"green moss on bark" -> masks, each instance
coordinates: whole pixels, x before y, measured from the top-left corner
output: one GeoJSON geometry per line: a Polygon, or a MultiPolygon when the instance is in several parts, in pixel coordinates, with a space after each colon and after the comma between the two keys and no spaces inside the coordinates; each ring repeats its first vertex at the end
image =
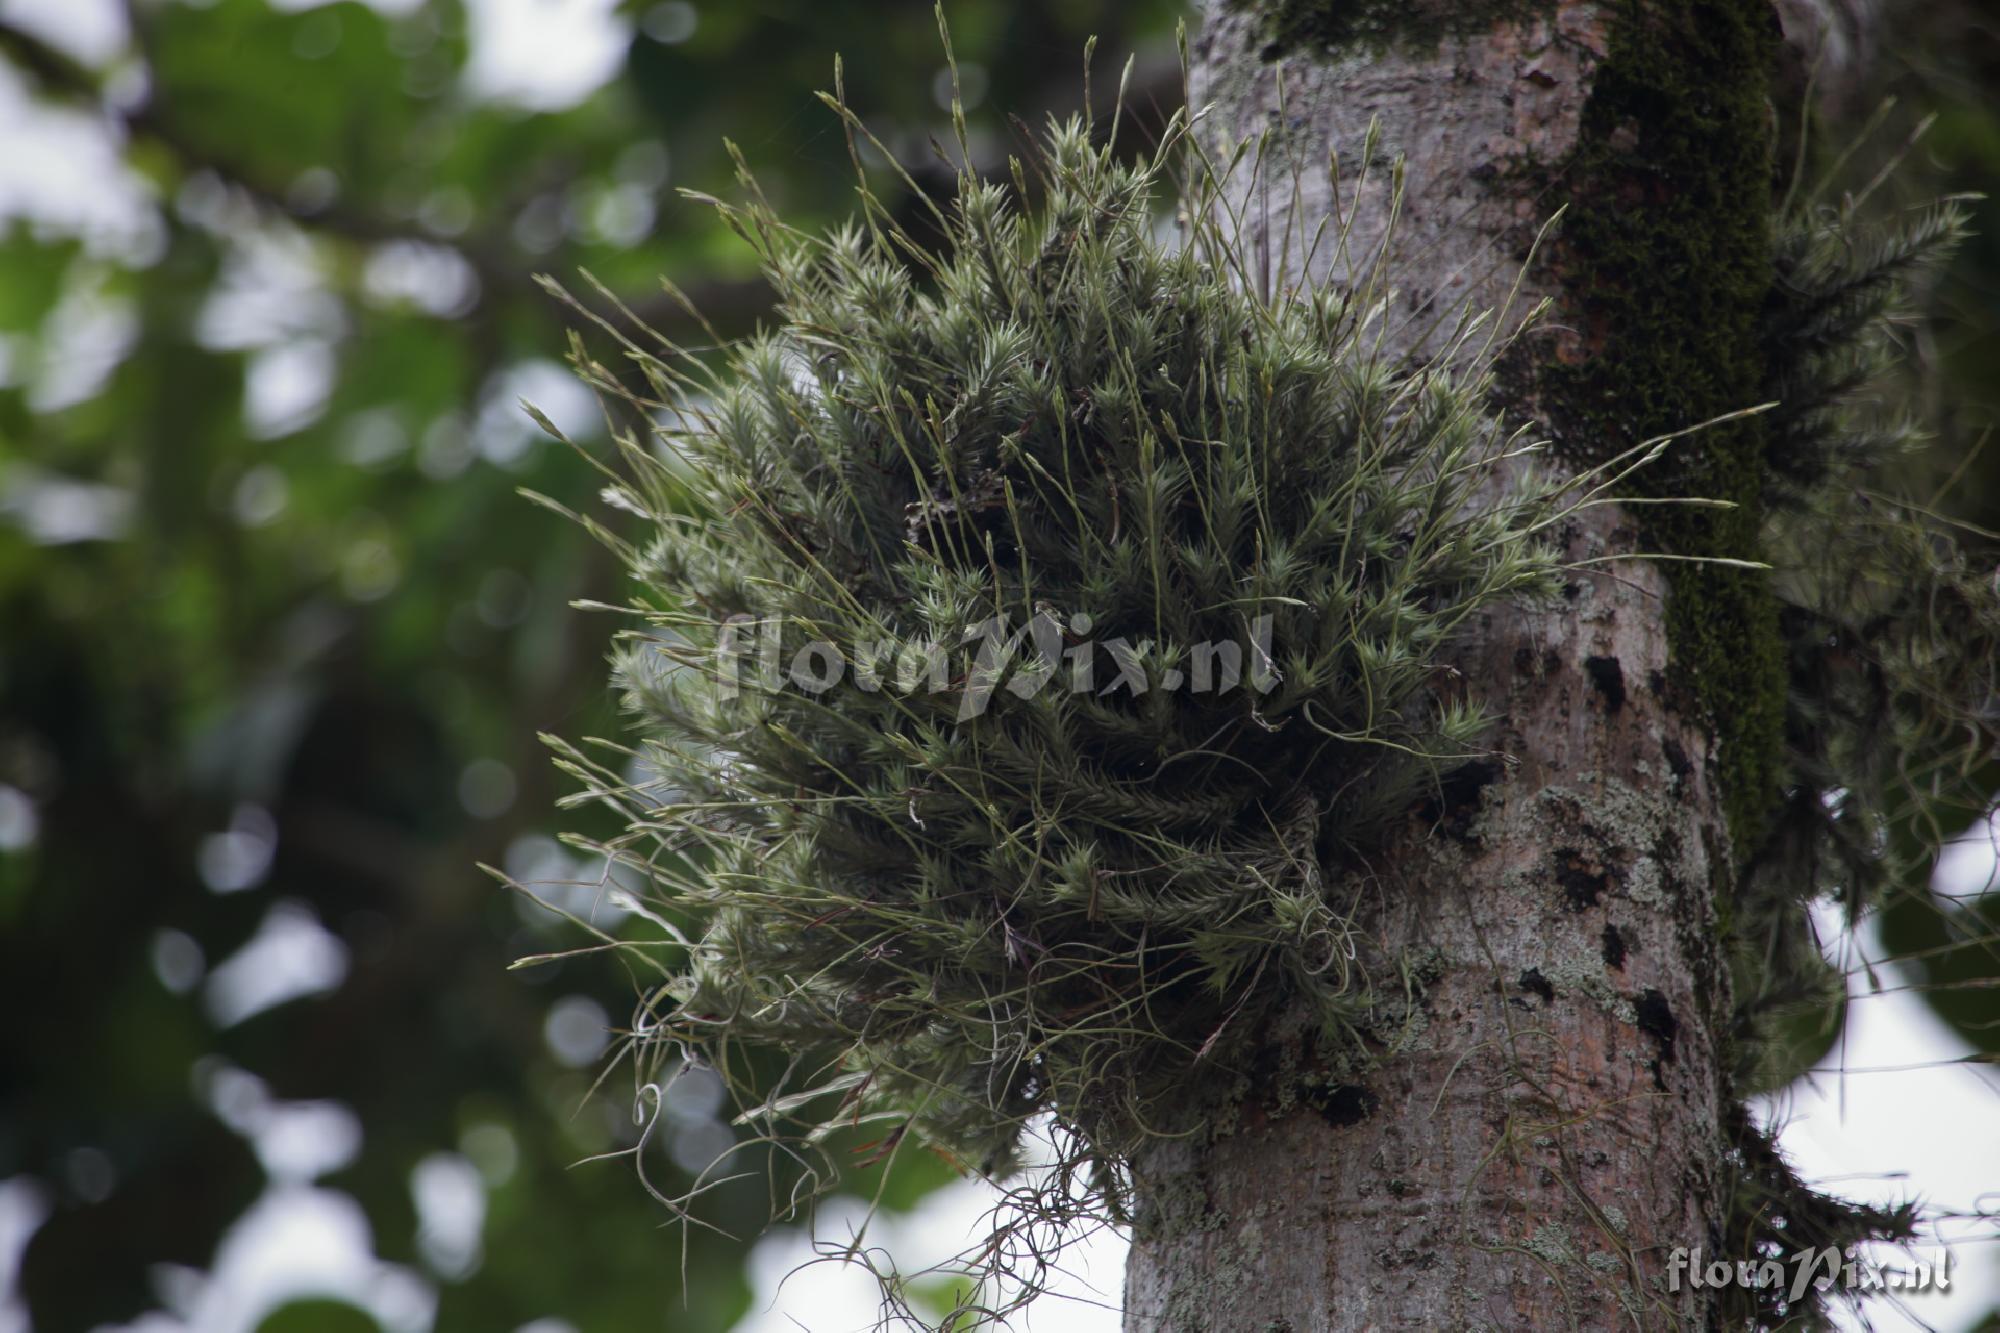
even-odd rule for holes
{"type": "MultiPolygon", "coordinates": [[[[1760,402],[1767,380],[1760,316],[1772,279],[1770,122],[1767,95],[1777,36],[1766,0],[1626,0],[1615,14],[1607,60],[1597,71],[1575,149],[1555,168],[1550,185],[1570,202],[1554,263],[1567,297],[1567,321],[1580,335],[1579,353],[1540,370],[1541,401],[1567,450],[1592,462],[1635,444],[1760,402]]],[[[1737,849],[1754,848],[1779,792],[1785,677],[1775,601],[1761,572],[1698,564],[1675,564],[1667,613],[1674,673],[1716,727],[1728,824],[1737,849]]],[[[1638,475],[1638,488],[1655,495],[1693,495],[1730,500],[1734,510],[1651,505],[1640,511],[1647,548],[1676,555],[1756,559],[1760,550],[1766,425],[1754,417],[1711,428],[1673,445],[1667,458],[1638,475]]]]}
{"type": "MultiPolygon", "coordinates": [[[[1394,46],[1433,48],[1443,37],[1488,29],[1497,21],[1548,10],[1549,0],[1370,0],[1275,0],[1258,6],[1264,16],[1262,57],[1268,61],[1295,54],[1334,53],[1356,48],[1373,53],[1394,46]]],[[[1250,8],[1254,0],[1235,0],[1239,8],[1250,8]]]]}

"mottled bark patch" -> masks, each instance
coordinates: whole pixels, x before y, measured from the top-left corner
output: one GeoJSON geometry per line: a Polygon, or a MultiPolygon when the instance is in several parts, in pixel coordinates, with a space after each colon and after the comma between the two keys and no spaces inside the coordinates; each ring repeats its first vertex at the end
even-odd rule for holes
{"type": "Polygon", "coordinates": [[[1610,656],[1592,656],[1586,658],[1584,664],[1585,671],[1593,687],[1602,698],[1607,712],[1616,712],[1622,708],[1626,699],[1626,690],[1622,669],[1618,659],[1610,656]]]}
{"type": "Polygon", "coordinates": [[[1379,1105],[1379,1099],[1366,1088],[1358,1085],[1343,1085],[1327,1090],[1308,1093],[1304,1098],[1328,1124],[1345,1127],[1358,1124],[1372,1115],[1379,1105]]]}
{"type": "Polygon", "coordinates": [[[1662,752],[1676,781],[1685,780],[1692,771],[1692,764],[1683,746],[1673,736],[1667,736],[1663,742],[1662,752]]]}
{"type": "Polygon", "coordinates": [[[1621,933],[1614,924],[1607,922],[1604,927],[1602,937],[1602,957],[1607,968],[1613,970],[1623,970],[1627,953],[1627,945],[1621,933]]]}
{"type": "Polygon", "coordinates": [[[1574,847],[1558,847],[1554,853],[1554,877],[1564,896],[1565,903],[1571,911],[1580,912],[1596,906],[1610,882],[1610,875],[1599,862],[1574,847]]]}
{"type": "Polygon", "coordinates": [[[1663,1092],[1668,1091],[1662,1066],[1673,1064],[1676,1059],[1676,1046],[1680,1025],[1666,997],[1657,989],[1647,988],[1634,998],[1635,1025],[1655,1042],[1657,1056],[1650,1066],[1657,1089],[1663,1092]]]}
{"type": "Polygon", "coordinates": [[[1546,1004],[1553,1003],[1555,996],[1554,987],[1538,968],[1529,968],[1522,971],[1517,984],[1521,990],[1538,997],[1546,1004]]]}

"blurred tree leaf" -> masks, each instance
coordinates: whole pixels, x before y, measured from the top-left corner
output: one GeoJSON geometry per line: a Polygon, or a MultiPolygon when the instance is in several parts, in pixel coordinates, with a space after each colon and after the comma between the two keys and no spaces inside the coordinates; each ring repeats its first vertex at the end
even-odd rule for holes
{"type": "Polygon", "coordinates": [[[68,268],[81,246],[73,239],[42,241],[24,227],[13,225],[0,229],[0,333],[31,334],[36,333],[63,291],[68,268]]]}
{"type": "Polygon", "coordinates": [[[256,1333],[380,1333],[380,1325],[367,1313],[351,1305],[333,1299],[315,1299],[291,1302],[272,1312],[257,1327],[256,1333]]]}

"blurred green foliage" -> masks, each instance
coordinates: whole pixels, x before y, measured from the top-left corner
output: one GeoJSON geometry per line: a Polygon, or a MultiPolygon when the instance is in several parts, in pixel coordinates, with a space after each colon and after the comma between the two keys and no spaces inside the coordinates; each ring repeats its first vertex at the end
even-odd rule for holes
{"type": "MultiPolygon", "coordinates": [[[[919,171],[945,121],[933,84],[942,60],[928,3],[624,4],[625,58],[602,85],[571,98],[480,94],[481,4],[269,4],[262,0],[124,6],[105,0],[118,41],[80,52],[9,7],[0,22],[1,153],[70,127],[49,154],[108,144],[66,201],[0,207],[0,997],[0,1176],[38,1181],[50,1212],[27,1250],[19,1285],[37,1329],[85,1329],[169,1304],[252,1202],[317,1170],[278,1158],[273,1129],[317,1103],[338,1102],[359,1119],[360,1149],[317,1182],[360,1203],[378,1256],[437,1285],[439,1330],[495,1330],[550,1316],[587,1329],[725,1329],[748,1305],[742,1241],[671,1228],[626,1161],[572,1164],[637,1142],[625,1088],[589,1101],[593,1015],[621,1024],[633,1004],[615,969],[582,959],[508,973],[510,959],[578,942],[558,918],[499,889],[475,864],[584,879],[577,910],[601,903],[600,872],[544,839],[557,789],[536,733],[613,734],[603,660],[610,627],[567,603],[616,593],[613,563],[581,530],[516,495],[522,486],[585,508],[598,484],[583,459],[535,435],[513,400],[525,392],[592,443],[590,409],[563,380],[564,314],[530,279],[587,268],[657,321],[679,318],[655,278],[670,273],[727,333],[749,328],[765,301],[749,254],[674,189],[729,190],[726,131],[801,223],[846,213],[853,179],[838,125],[812,98],[845,50],[849,98],[919,171]],[[488,1192],[477,1257],[444,1255],[420,1225],[412,1173],[438,1159],[476,1168],[488,1192]],[[313,952],[331,960],[316,991],[255,1009],[245,976],[295,977],[313,952]]],[[[968,0],[951,6],[958,50],[982,93],[973,120],[996,166],[1014,135],[1005,118],[1075,105],[1085,35],[1142,55],[1140,98],[1177,90],[1170,3],[968,0]]],[[[747,1240],[769,1213],[766,1184],[751,1179],[707,1195],[706,1219],[747,1240]]],[[[649,1136],[647,1173],[684,1190],[674,1138],[718,1131],[700,1106],[649,1136]]],[[[352,1307],[308,1301],[270,1315],[271,1331],[367,1327],[352,1307]]],[[[884,1200],[905,1207],[949,1174],[914,1154],[884,1200]]]]}
{"type": "MultiPolygon", "coordinates": [[[[1840,165],[1822,179],[1863,195],[1877,218],[1905,217],[1941,193],[1968,192],[1973,226],[1948,267],[1930,282],[1920,316],[1904,332],[1905,367],[1898,391],[1934,438],[1913,469],[1935,489],[1940,509],[1962,525],[1963,542],[2000,578],[2000,442],[1992,438],[2000,419],[2000,202],[2000,98],[2000,6],[1989,0],[1947,0],[1946,4],[1889,0],[1873,74],[1825,109],[1810,145],[1809,160],[1840,165]]],[[[1982,1063],[2000,1058],[2000,881],[1906,885],[1879,913],[1879,944],[1892,969],[1866,972],[1863,984],[1914,989],[1982,1063]]],[[[1969,812],[1946,807],[1924,812],[1936,825],[1907,824],[1891,831],[1907,858],[1940,833],[1981,843],[2000,836],[2000,811],[1983,826],[1969,812]]],[[[1827,1053],[1839,1038],[1840,1022],[1801,1023],[1805,1044],[1827,1053]]],[[[1982,773],[1988,790],[2000,793],[2000,755],[1982,773]]],[[[1976,853],[1960,865],[1991,863],[1976,853]]]]}

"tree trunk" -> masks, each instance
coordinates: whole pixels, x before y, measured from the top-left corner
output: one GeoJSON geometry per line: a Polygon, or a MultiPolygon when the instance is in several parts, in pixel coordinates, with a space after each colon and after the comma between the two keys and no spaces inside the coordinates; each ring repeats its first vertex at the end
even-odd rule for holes
{"type": "MultiPolygon", "coordinates": [[[[1126,1285],[1129,1331],[1679,1327],[1712,1321],[1704,1293],[1667,1282],[1667,1253],[1678,1245],[1720,1251],[1728,1199],[1728,986],[1717,926],[1770,784],[1779,677],[1774,618],[1756,577],[1708,566],[1622,561],[1577,568],[1560,608],[1494,616],[1456,659],[1466,688],[1502,720],[1492,746],[1508,759],[1453,773],[1440,800],[1374,861],[1369,931],[1383,958],[1417,960],[1422,1031],[1387,1040],[1378,1069],[1361,1084],[1317,1100],[1213,1090],[1216,1129],[1154,1150],[1135,1166],[1139,1205],[1126,1285]]],[[[1567,204],[1560,234],[1533,257],[1522,290],[1555,301],[1553,320],[1505,363],[1501,410],[1536,421],[1571,461],[1598,460],[1641,440],[1755,404],[1763,394],[1755,325],[1768,280],[1770,79],[1779,31],[1767,0],[1216,2],[1199,39],[1194,96],[1214,145],[1271,130],[1318,172],[1269,173],[1244,210],[1258,273],[1280,271],[1330,210],[1353,220],[1348,257],[1361,263],[1387,231],[1387,190],[1356,186],[1370,120],[1381,123],[1376,168],[1403,157],[1408,179],[1388,266],[1411,348],[1430,317],[1502,305],[1548,216],[1567,204]],[[1337,200],[1323,170],[1329,152],[1341,161],[1337,200]]],[[[1595,509],[1565,535],[1577,560],[1642,551],[1754,556],[1760,435],[1753,420],[1697,434],[1655,476],[1656,490],[1738,500],[1737,512],[1595,509]]],[[[1312,1052],[1274,1032],[1252,1064],[1290,1070],[1312,1052]]]]}

